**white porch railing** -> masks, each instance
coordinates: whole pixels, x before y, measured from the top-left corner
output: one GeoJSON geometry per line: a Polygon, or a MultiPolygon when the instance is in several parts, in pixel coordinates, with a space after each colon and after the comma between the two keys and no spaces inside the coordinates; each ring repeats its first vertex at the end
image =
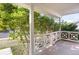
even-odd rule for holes
{"type": "Polygon", "coordinates": [[[35,44],[34,42],[35,47],[34,45],[34,50],[35,54],[36,54],[49,47],[55,44],[55,42],[59,40],[58,36],[59,37],[58,33],[59,34],[61,32],[53,32],[51,33],[43,34],[42,36],[38,35],[35,36],[35,44]]]}
{"type": "Polygon", "coordinates": [[[79,37],[79,32],[67,31],[61,31],[61,35],[60,39],[66,40],[77,41],[78,41],[79,37]]]}
{"type": "Polygon", "coordinates": [[[35,47],[34,52],[37,53],[38,53],[43,50],[47,48],[48,47],[52,46],[59,40],[67,40],[74,41],[78,41],[78,38],[79,32],[67,31],[57,31],[55,32],[54,32],[42,35],[42,36],[39,35],[35,36],[35,41],[34,46],[35,44],[34,49],[35,47]]]}

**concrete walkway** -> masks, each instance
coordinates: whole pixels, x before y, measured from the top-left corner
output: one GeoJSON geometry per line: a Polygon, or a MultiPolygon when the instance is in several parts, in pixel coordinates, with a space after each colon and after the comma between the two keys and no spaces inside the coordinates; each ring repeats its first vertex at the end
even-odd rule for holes
{"type": "Polygon", "coordinates": [[[38,54],[43,55],[79,55],[79,43],[77,43],[66,41],[61,41],[57,42],[54,46],[52,46],[47,49],[46,49],[40,53],[38,54]]]}
{"type": "Polygon", "coordinates": [[[0,55],[12,55],[11,48],[6,48],[1,50],[0,51],[0,55]]]}
{"type": "MultiPolygon", "coordinates": [[[[11,48],[6,48],[4,49],[0,49],[0,55],[12,55],[11,48]]],[[[0,40],[9,40],[7,39],[9,35],[9,33],[8,32],[0,32],[0,40]]],[[[2,46],[1,44],[0,48],[2,46]]],[[[2,43],[1,41],[0,43],[2,43]]]]}

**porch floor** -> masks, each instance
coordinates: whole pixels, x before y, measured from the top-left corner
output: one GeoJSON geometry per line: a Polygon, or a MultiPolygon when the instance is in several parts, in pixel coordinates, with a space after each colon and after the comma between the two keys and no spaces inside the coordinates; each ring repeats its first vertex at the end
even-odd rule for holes
{"type": "Polygon", "coordinates": [[[48,48],[39,53],[39,55],[79,55],[79,43],[72,42],[66,41],[58,41],[55,45],[48,48]]]}

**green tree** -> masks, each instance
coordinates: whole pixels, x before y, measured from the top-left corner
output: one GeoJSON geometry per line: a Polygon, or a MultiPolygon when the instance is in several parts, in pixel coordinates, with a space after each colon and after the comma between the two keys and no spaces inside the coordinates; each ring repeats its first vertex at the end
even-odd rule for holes
{"type": "Polygon", "coordinates": [[[61,25],[61,30],[64,31],[76,31],[77,25],[73,23],[69,23],[65,22],[61,25]]]}

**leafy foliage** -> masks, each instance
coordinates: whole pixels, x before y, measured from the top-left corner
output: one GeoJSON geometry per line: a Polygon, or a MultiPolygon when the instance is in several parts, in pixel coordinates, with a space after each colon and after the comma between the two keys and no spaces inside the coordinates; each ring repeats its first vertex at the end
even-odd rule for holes
{"type": "Polygon", "coordinates": [[[76,31],[77,25],[72,23],[69,23],[69,24],[66,22],[65,21],[62,25],[62,30],[67,31],[76,31]]]}

